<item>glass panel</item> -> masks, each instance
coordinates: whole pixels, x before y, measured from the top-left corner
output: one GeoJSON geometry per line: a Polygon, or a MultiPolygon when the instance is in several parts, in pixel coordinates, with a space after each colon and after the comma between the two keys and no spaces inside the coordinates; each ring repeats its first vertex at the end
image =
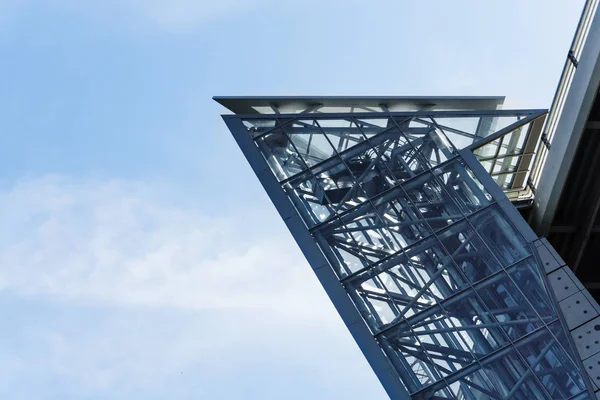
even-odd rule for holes
{"type": "Polygon", "coordinates": [[[490,249],[504,267],[511,265],[525,258],[531,254],[530,248],[522,236],[508,221],[501,209],[497,205],[493,205],[469,218],[469,220],[490,249]]]}
{"type": "Polygon", "coordinates": [[[451,254],[454,260],[469,281],[476,282],[499,270],[500,266],[498,262],[492,255],[487,247],[468,223],[465,221],[454,225],[438,234],[439,237],[445,247],[451,254]]]}
{"type": "Polygon", "coordinates": [[[462,160],[457,159],[441,167],[434,170],[434,174],[443,185],[446,190],[452,197],[465,215],[471,214],[481,208],[491,203],[492,197],[483,186],[475,177],[471,170],[466,166],[462,160]]]}
{"type": "Polygon", "coordinates": [[[372,262],[376,262],[397,252],[401,249],[400,244],[395,240],[395,235],[390,232],[373,208],[368,204],[364,204],[358,211],[343,216],[342,219],[345,223],[346,229],[352,236],[356,244],[363,254],[372,262]]]}
{"type": "Polygon", "coordinates": [[[421,157],[428,162],[429,166],[435,166],[442,163],[455,155],[454,148],[443,132],[428,118],[418,118],[417,121],[406,121],[399,124],[401,130],[410,141],[412,145],[419,153],[421,157]],[[413,123],[418,121],[418,125],[413,123]]]}
{"type": "Polygon", "coordinates": [[[303,161],[286,134],[282,132],[281,128],[276,128],[274,131],[258,138],[255,142],[275,175],[279,181],[283,180],[299,173],[306,169],[306,165],[303,161]]]}
{"type": "Polygon", "coordinates": [[[518,354],[515,350],[511,350],[506,354],[501,357],[493,357],[487,360],[481,361],[485,372],[504,399],[526,400],[537,399],[547,399],[548,397],[543,390],[535,378],[528,371],[528,369],[518,354]]]}
{"type": "Polygon", "coordinates": [[[371,139],[371,142],[376,149],[377,153],[381,155],[386,162],[387,167],[393,174],[398,182],[402,182],[414,177],[422,172],[426,171],[429,167],[425,161],[408,141],[406,137],[396,128],[394,128],[371,139]]]}
{"type": "MultiPolygon", "coordinates": [[[[430,238],[416,245],[405,253],[399,253],[374,266],[371,271],[366,272],[351,280],[351,285],[361,291],[365,289],[359,285],[366,280],[376,276],[382,288],[386,291],[386,295],[395,305],[399,310],[397,314],[398,318],[394,323],[418,313],[444,299],[465,287],[465,284],[447,255],[434,238],[430,238]]],[[[374,328],[384,328],[379,325],[374,328]]]]}
{"type": "Polygon", "coordinates": [[[429,227],[413,204],[409,200],[402,188],[396,188],[391,191],[373,200],[373,204],[392,234],[393,234],[402,247],[406,247],[423,238],[429,235],[431,231],[429,227]]]}
{"type": "Polygon", "coordinates": [[[474,153],[481,162],[485,169],[492,175],[498,186],[505,190],[513,188],[514,181],[518,178],[522,178],[529,168],[533,158],[529,156],[525,159],[527,164],[520,167],[523,152],[529,135],[529,130],[532,125],[528,123],[513,130],[507,133],[498,139],[474,150],[474,153]],[[522,170],[517,173],[518,168],[522,170]],[[514,157],[509,156],[514,155],[514,157]]]}
{"type": "Polygon", "coordinates": [[[435,312],[428,311],[427,318],[414,317],[420,321],[411,320],[412,330],[422,343],[428,343],[432,345],[428,348],[433,352],[429,354],[434,359],[445,359],[452,362],[445,365],[446,370],[456,371],[474,362],[475,358],[471,351],[471,347],[466,343],[461,331],[456,329],[454,324],[441,307],[436,307],[435,312]],[[445,357],[441,355],[445,353],[445,357]],[[434,358],[435,352],[437,354],[434,358]]]}
{"type": "Polygon", "coordinates": [[[332,207],[330,202],[324,193],[324,189],[316,179],[311,177],[288,182],[284,185],[283,189],[294,204],[298,212],[308,227],[312,227],[323,222],[336,214],[332,207]]]}
{"type": "Polygon", "coordinates": [[[242,120],[242,122],[247,129],[251,137],[254,138],[269,131],[274,129],[276,125],[277,121],[274,119],[249,119],[247,120],[242,120]]]}
{"type": "Polygon", "coordinates": [[[589,400],[596,399],[596,397],[591,397],[588,392],[583,392],[575,396],[568,400],[589,400]]]}
{"type": "Polygon", "coordinates": [[[526,297],[533,306],[537,314],[547,323],[556,318],[556,314],[546,287],[539,273],[540,268],[533,257],[531,257],[517,264],[513,267],[507,270],[514,281],[518,283],[518,288],[526,297]]]}
{"type": "Polygon", "coordinates": [[[335,155],[335,151],[318,125],[315,120],[297,120],[283,127],[293,143],[297,151],[308,166],[311,167],[321,162],[326,160],[335,155]]]}
{"type": "Polygon", "coordinates": [[[389,357],[393,360],[403,360],[399,362],[392,361],[408,387],[410,392],[415,392],[423,387],[433,383],[442,379],[443,374],[438,366],[432,361],[427,352],[423,350],[423,344],[413,335],[408,331],[402,336],[395,337],[390,339],[384,338],[382,342],[387,351],[389,357]]]}
{"type": "MultiPolygon", "coordinates": [[[[461,134],[465,137],[469,138],[472,143],[472,137],[476,135],[480,123],[481,117],[435,117],[434,120],[442,130],[451,132],[457,134],[461,134]]],[[[486,118],[491,118],[489,117],[483,117],[486,118]]]]}
{"type": "Polygon", "coordinates": [[[344,162],[347,164],[355,179],[368,197],[372,198],[389,189],[395,185],[395,179],[386,166],[390,163],[383,154],[378,153],[370,147],[359,153],[353,150],[343,155],[344,162]]]}
{"type": "Polygon", "coordinates": [[[491,381],[483,371],[476,371],[451,384],[446,388],[435,393],[436,396],[441,399],[450,399],[454,400],[459,399],[489,399],[500,400],[502,399],[491,381]]]}
{"type": "MultiPolygon", "coordinates": [[[[407,259],[399,265],[403,268],[407,275],[413,275],[414,281],[419,289],[411,293],[413,297],[435,303],[440,299],[445,299],[464,287],[465,283],[448,254],[439,243],[435,237],[430,238],[418,243],[405,251],[407,259]]],[[[419,308],[409,305],[404,310],[407,317],[419,312],[419,308]]]]}
{"type": "Polygon", "coordinates": [[[494,166],[494,162],[492,161],[480,161],[482,165],[486,171],[487,172],[491,174],[491,172],[494,166]]]}
{"type": "Polygon", "coordinates": [[[524,296],[506,273],[502,272],[493,278],[493,282],[477,290],[477,292],[493,316],[497,319],[504,330],[512,340],[516,340],[537,328],[542,326],[542,322],[524,296]]]}
{"type": "Polygon", "coordinates": [[[550,335],[549,331],[545,330],[545,332],[542,336],[530,341],[525,341],[517,346],[518,350],[525,359],[528,364],[543,385],[550,394],[552,399],[565,399],[579,393],[585,389],[585,385],[577,367],[573,363],[564,350],[550,335]]]}
{"type": "Polygon", "coordinates": [[[467,297],[458,299],[441,305],[450,318],[453,324],[460,334],[470,350],[477,359],[482,358],[498,348],[503,346],[507,340],[497,322],[490,314],[481,301],[477,299],[475,292],[470,290],[467,297]]]}
{"type": "Polygon", "coordinates": [[[363,185],[356,184],[354,176],[339,157],[335,156],[306,172],[291,179],[283,188],[292,196],[299,197],[302,201],[310,203],[309,206],[300,209],[307,224],[311,227],[333,215],[352,208],[366,201],[367,197],[363,189],[367,182],[363,185]],[[299,190],[289,190],[295,187],[299,190]],[[330,211],[324,213],[324,208],[330,211]],[[308,215],[303,211],[308,210],[308,215]]]}
{"type": "Polygon", "coordinates": [[[408,297],[396,292],[389,293],[386,288],[380,277],[375,277],[366,280],[356,287],[352,298],[359,299],[364,305],[361,310],[373,328],[379,328],[393,322],[400,313],[400,302],[408,297]],[[366,316],[363,311],[367,312],[366,316]]]}
{"type": "Polygon", "coordinates": [[[474,359],[472,355],[468,351],[448,345],[448,343],[442,342],[438,343],[434,342],[433,338],[428,336],[421,336],[420,339],[423,349],[428,355],[437,370],[442,377],[445,377],[473,363],[474,359]]]}
{"type": "Polygon", "coordinates": [[[510,129],[512,125],[516,124],[525,117],[522,116],[488,116],[482,118],[481,122],[481,126],[479,126],[476,136],[475,141],[480,140],[479,138],[485,138],[490,136],[504,129],[510,129]]]}
{"type": "Polygon", "coordinates": [[[475,358],[471,351],[471,346],[465,341],[465,337],[469,340],[468,336],[463,336],[463,332],[457,330],[451,320],[440,307],[426,312],[427,317],[416,316],[401,324],[391,332],[386,332],[385,336],[387,341],[395,348],[405,348],[408,342],[415,343],[414,337],[418,338],[420,348],[414,350],[426,353],[428,357],[426,362],[435,366],[435,370],[443,377],[460,370],[467,366],[471,365],[475,362],[475,358]]]}
{"type": "Polygon", "coordinates": [[[499,147],[500,143],[500,138],[493,141],[475,149],[473,152],[477,157],[478,159],[495,158],[498,156],[499,147]]]}
{"type": "Polygon", "coordinates": [[[395,126],[393,121],[386,117],[382,118],[357,118],[356,120],[358,124],[368,137],[370,132],[370,134],[376,134],[381,132],[388,128],[395,126]]]}
{"type": "Polygon", "coordinates": [[[511,189],[513,185],[513,183],[516,177],[516,174],[508,173],[510,174],[505,174],[493,177],[496,182],[496,183],[501,189],[506,190],[511,189]]]}
{"type": "MultiPolygon", "coordinates": [[[[494,134],[499,131],[506,128],[522,119],[524,117],[512,116],[487,116],[465,117],[452,117],[450,116],[438,117],[434,115],[433,119],[450,140],[457,149],[465,148],[476,142],[494,134]]],[[[492,155],[496,152],[495,146],[492,155]]]]}
{"type": "Polygon", "coordinates": [[[489,134],[481,136],[488,136],[499,131],[510,127],[510,125],[516,124],[524,118],[524,116],[503,116],[499,117],[493,117],[490,126],[489,134]]]}
{"type": "Polygon", "coordinates": [[[442,163],[453,157],[455,154],[455,150],[451,143],[443,132],[437,128],[429,131],[428,134],[423,137],[423,141],[418,145],[414,142],[413,144],[424,158],[428,161],[429,165],[433,167],[442,163]]]}
{"type": "MultiPolygon", "coordinates": [[[[321,204],[330,204],[336,212],[341,212],[345,210],[350,209],[367,200],[367,196],[363,189],[363,185],[356,184],[355,176],[337,156],[330,162],[325,164],[326,169],[322,172],[318,172],[324,168],[320,168],[314,173],[322,189],[314,193],[321,204]]],[[[366,183],[373,183],[368,180],[364,185],[372,190],[366,183]]]]}
{"type": "Polygon", "coordinates": [[[364,267],[368,266],[394,254],[400,250],[400,246],[396,240],[395,235],[391,233],[370,204],[365,204],[318,228],[314,232],[314,236],[323,247],[329,246],[326,256],[330,257],[333,264],[338,266],[338,273],[344,276],[355,272],[364,267]]]}
{"type": "Polygon", "coordinates": [[[572,361],[576,360],[580,357],[571,344],[571,340],[567,338],[565,331],[559,320],[558,320],[548,325],[549,329],[556,339],[557,341],[562,347],[568,355],[572,361]]]}
{"type": "Polygon", "coordinates": [[[336,218],[326,223],[313,233],[313,236],[326,257],[340,277],[344,277],[367,267],[371,262],[360,250],[353,237],[347,230],[340,218],[336,218]]]}
{"type": "MultiPolygon", "coordinates": [[[[403,131],[409,128],[425,128],[429,129],[432,127],[432,123],[430,119],[426,117],[412,116],[399,116],[394,118],[398,125],[403,131]]],[[[410,130],[406,131],[410,133],[410,130]]]]}
{"type": "Polygon", "coordinates": [[[316,119],[322,131],[324,132],[336,151],[339,153],[343,152],[357,145],[365,142],[366,138],[353,119],[350,118],[346,119],[316,119]]]}
{"type": "Polygon", "coordinates": [[[410,200],[415,204],[423,217],[434,230],[440,229],[462,218],[462,214],[456,204],[431,173],[426,173],[406,183],[402,186],[409,196],[410,200]]]}
{"type": "Polygon", "coordinates": [[[354,107],[350,106],[325,106],[321,105],[320,107],[316,107],[312,112],[317,113],[349,113],[354,111],[354,107]]]}
{"type": "Polygon", "coordinates": [[[505,157],[497,160],[494,164],[492,173],[496,173],[515,172],[518,166],[518,164],[521,158],[520,156],[515,156],[513,157],[505,157]]]}
{"type": "Polygon", "coordinates": [[[499,149],[498,154],[500,156],[508,154],[517,154],[522,153],[523,149],[529,130],[530,124],[526,124],[508,133],[502,137],[502,144],[499,149]]]}

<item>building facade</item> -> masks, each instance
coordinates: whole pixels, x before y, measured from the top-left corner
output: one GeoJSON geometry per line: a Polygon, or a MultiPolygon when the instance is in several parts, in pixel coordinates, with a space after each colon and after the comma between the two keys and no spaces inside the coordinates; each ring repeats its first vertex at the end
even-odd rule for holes
{"type": "Polygon", "coordinates": [[[547,110],[503,110],[501,97],[314,97],[220,97],[215,99],[234,113],[222,117],[361,350],[392,399],[592,399],[597,389],[591,355],[598,343],[600,308],[548,242],[535,234],[517,208],[531,204],[529,182],[547,110]]]}

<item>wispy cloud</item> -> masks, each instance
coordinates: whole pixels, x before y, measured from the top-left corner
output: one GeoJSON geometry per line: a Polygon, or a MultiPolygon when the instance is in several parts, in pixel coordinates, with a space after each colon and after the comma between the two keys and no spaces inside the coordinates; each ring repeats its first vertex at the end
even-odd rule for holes
{"type": "Polygon", "coordinates": [[[50,398],[124,399],[275,398],[304,399],[317,392],[325,398],[346,398],[358,393],[369,398],[384,398],[380,387],[291,239],[278,232],[248,237],[231,219],[217,218],[194,209],[177,207],[162,194],[166,190],[156,185],[127,181],[77,180],[64,177],[48,176],[19,182],[0,189],[0,291],[0,318],[10,322],[10,329],[0,332],[0,356],[4,361],[0,367],[0,396],[17,399],[50,398]],[[290,388],[291,376],[307,382],[303,387],[290,388]],[[339,383],[351,376],[353,381],[340,388],[339,383]]]}
{"type": "Polygon", "coordinates": [[[160,200],[159,190],[150,185],[121,181],[102,182],[96,181],[78,182],[58,177],[46,177],[18,183],[0,193],[0,219],[4,222],[0,238],[0,288],[24,295],[47,295],[110,304],[123,304],[190,309],[251,308],[278,308],[284,310],[291,306],[308,313],[316,303],[324,298],[302,257],[291,238],[278,232],[260,237],[248,236],[237,228],[234,219],[216,218],[194,210],[177,208],[160,200]]]}

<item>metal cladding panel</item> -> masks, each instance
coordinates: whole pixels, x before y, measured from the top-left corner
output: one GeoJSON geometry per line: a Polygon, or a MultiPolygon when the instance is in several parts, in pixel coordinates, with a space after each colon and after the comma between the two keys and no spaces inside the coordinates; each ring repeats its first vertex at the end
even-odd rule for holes
{"type": "Polygon", "coordinates": [[[226,123],[338,311],[391,398],[398,399],[534,399],[585,398],[585,393],[592,389],[570,337],[569,325],[584,320],[579,314],[565,322],[560,307],[578,307],[575,302],[559,305],[552,291],[543,260],[556,260],[551,251],[539,252],[541,244],[500,188],[516,180],[515,169],[521,162],[529,130],[523,128],[540,116],[540,112],[522,111],[383,113],[224,116],[226,123]],[[497,167],[503,174],[494,176],[497,167]]]}

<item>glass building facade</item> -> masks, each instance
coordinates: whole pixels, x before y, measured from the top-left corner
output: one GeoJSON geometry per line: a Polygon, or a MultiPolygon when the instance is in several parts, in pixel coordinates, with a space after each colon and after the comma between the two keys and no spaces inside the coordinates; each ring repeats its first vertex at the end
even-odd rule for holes
{"type": "Polygon", "coordinates": [[[396,399],[592,399],[593,393],[546,275],[534,242],[538,240],[510,201],[526,185],[531,159],[528,149],[538,141],[539,127],[545,116],[545,110],[447,109],[430,108],[394,111],[387,107],[357,106],[351,108],[314,106],[292,112],[276,109],[224,116],[226,123],[390,397],[396,399]]]}

